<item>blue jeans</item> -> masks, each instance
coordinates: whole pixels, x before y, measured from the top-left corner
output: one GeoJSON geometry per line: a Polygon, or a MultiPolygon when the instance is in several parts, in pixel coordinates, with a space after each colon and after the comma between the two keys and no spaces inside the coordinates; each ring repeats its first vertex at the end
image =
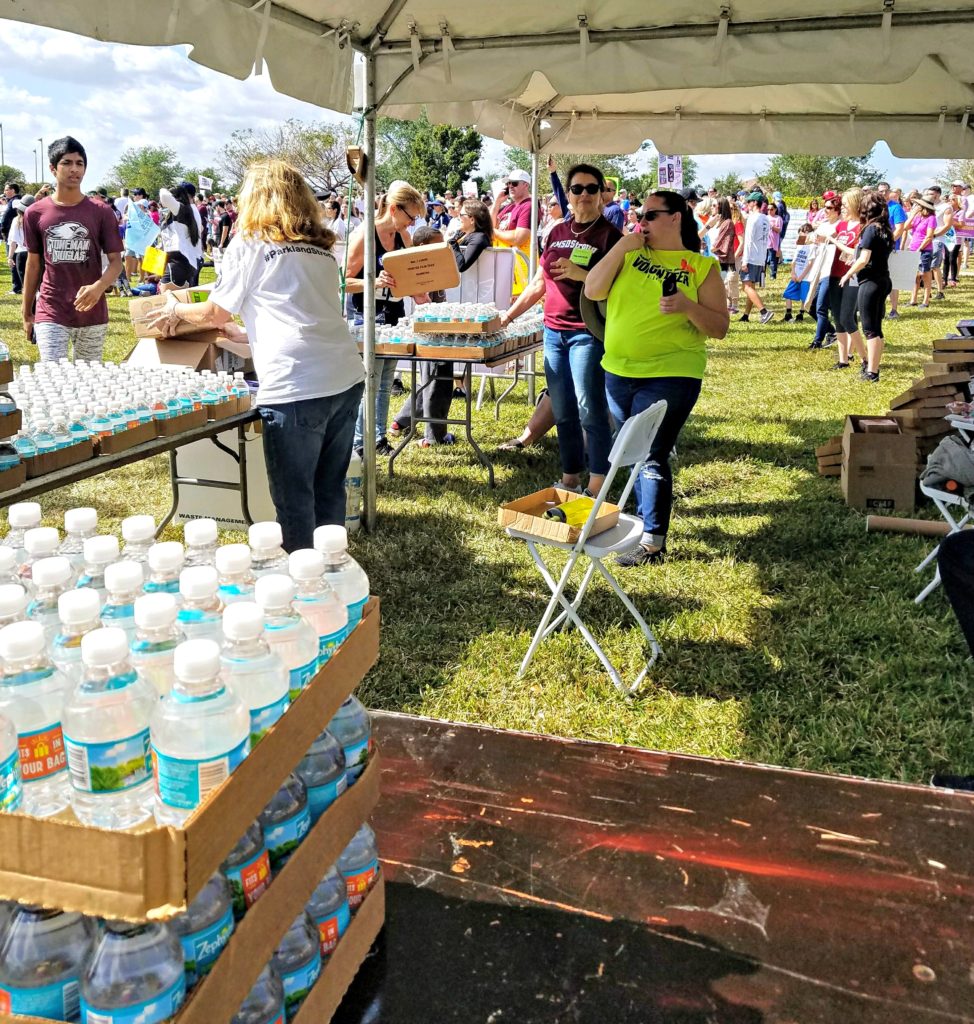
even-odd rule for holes
{"type": "MultiPolygon", "coordinates": [[[[375,436],[375,443],[379,442],[386,435],[387,429],[392,385],[395,375],[397,360],[375,357],[375,370],[377,378],[375,436]]],[[[364,399],[359,411],[355,428],[353,444],[355,448],[362,448],[364,435],[364,399]]]]}
{"type": "Polygon", "coordinates": [[[333,396],[259,407],[263,423],[263,442],[270,492],[282,531],[284,548],[288,551],[313,547],[313,530],[320,525],[344,525],[346,501],[344,481],[351,455],[355,420],[365,383],[358,383],[342,393],[333,396]]]}
{"type": "Polygon", "coordinates": [[[828,334],[834,334],[835,330],[829,316],[829,304],[828,300],[829,278],[825,278],[818,283],[816,298],[812,311],[816,316],[817,320],[816,332],[813,341],[822,344],[828,334]]]}
{"type": "Polygon", "coordinates": [[[669,526],[672,504],[672,473],[669,458],[681,429],[688,418],[700,394],[701,383],[700,379],[683,377],[635,378],[622,377],[606,372],[606,390],[610,412],[619,424],[648,408],[661,399],[667,401],[667,409],[650,449],[647,460],[636,484],[637,513],[643,520],[642,543],[656,548],[664,545],[669,526]]]}
{"type": "Polygon", "coordinates": [[[605,346],[585,330],[570,330],[560,331],[544,327],[544,362],[547,385],[557,428],[561,466],[564,475],[578,475],[584,468],[587,441],[589,473],[605,475],[609,467],[609,454],[612,442],[605,388],[605,373],[601,366],[605,346]]]}

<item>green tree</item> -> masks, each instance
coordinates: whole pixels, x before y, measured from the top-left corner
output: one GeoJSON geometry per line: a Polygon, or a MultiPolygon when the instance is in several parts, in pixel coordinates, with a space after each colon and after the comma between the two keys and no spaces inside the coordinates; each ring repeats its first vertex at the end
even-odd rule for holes
{"type": "Polygon", "coordinates": [[[765,187],[794,195],[818,195],[831,188],[840,192],[856,185],[870,185],[882,179],[884,172],[871,166],[873,150],[863,157],[834,157],[806,154],[780,154],[772,157],[760,176],[765,187]]]}
{"type": "Polygon", "coordinates": [[[146,146],[139,148],[131,148],[123,152],[118,162],[112,170],[108,183],[112,189],[143,187],[150,196],[156,196],[162,187],[170,188],[185,176],[185,172],[174,150],[165,146],[146,146]]]}
{"type": "Polygon", "coordinates": [[[713,186],[717,191],[720,196],[725,196],[734,195],[744,187],[743,179],[739,175],[734,172],[729,172],[728,174],[714,179],[713,186]]]}
{"type": "Polygon", "coordinates": [[[396,179],[405,180],[421,191],[430,190],[438,194],[448,189],[457,192],[479,162],[482,148],[482,137],[475,129],[432,124],[424,111],[419,117],[411,121],[388,118],[382,118],[377,126],[379,161],[377,168],[377,180],[383,188],[396,179]]]}
{"type": "Polygon", "coordinates": [[[974,186],[974,160],[970,159],[964,160],[958,159],[948,161],[943,175],[940,180],[943,185],[948,186],[954,180],[962,180],[974,186]]]}
{"type": "Polygon", "coordinates": [[[25,181],[25,176],[23,172],[16,168],[10,165],[0,164],[0,188],[9,181],[18,184],[23,185],[25,181]]]}

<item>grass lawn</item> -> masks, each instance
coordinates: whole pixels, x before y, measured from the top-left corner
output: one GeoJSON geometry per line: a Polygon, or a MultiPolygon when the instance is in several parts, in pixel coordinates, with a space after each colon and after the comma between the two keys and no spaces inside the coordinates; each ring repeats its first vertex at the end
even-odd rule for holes
{"type": "MultiPolygon", "coordinates": [[[[843,505],[837,480],[818,478],[812,448],[840,430],[846,413],[878,414],[920,371],[931,341],[974,312],[974,274],[929,311],[907,311],[887,328],[888,351],[880,385],[863,385],[855,372],[828,373],[834,350],[808,352],[809,324],[735,324],[723,342],[713,343],[702,398],[681,439],[669,560],[662,568],[625,570],[624,583],[657,632],[664,651],[641,698],[629,702],[616,694],[594,655],[574,630],[545,641],[525,680],[514,676],[549,595],[523,547],[508,541],[496,525],[496,504],[553,482],[559,472],[553,436],[524,453],[497,453],[497,490],[490,490],[468,444],[440,450],[411,449],[396,461],[397,478],[379,477],[380,529],[353,546],[384,603],[382,657],[360,694],[372,706],[464,721],[794,767],[923,782],[934,769],[973,772],[971,665],[958,628],[940,591],[918,608],[912,602],[922,583],[912,570],[931,542],[865,533],[864,515],[843,505]]],[[[64,508],[93,503],[109,527],[135,511],[161,515],[169,503],[164,457],[52,493],[44,502],[45,524],[60,525],[64,508]]],[[[592,583],[584,614],[625,676],[639,671],[641,634],[620,617],[621,606],[603,583],[592,583]]],[[[499,424],[487,408],[477,417],[477,434],[489,448],[519,432],[529,413],[523,386],[504,405],[499,424]]],[[[0,275],[0,332],[18,362],[37,358],[19,330],[19,307],[5,267],[0,275]]],[[[124,300],[114,299],[106,358],[121,359],[132,345],[124,300]]],[[[780,311],[781,278],[769,304],[780,311]]]]}

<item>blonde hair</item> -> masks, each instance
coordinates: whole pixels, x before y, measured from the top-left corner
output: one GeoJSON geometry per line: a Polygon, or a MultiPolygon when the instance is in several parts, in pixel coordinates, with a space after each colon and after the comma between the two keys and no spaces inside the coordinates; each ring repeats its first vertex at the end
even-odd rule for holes
{"type": "Polygon", "coordinates": [[[862,188],[855,186],[844,192],[842,196],[842,201],[846,206],[849,219],[858,222],[862,206],[863,194],[862,188]]]}
{"type": "Polygon", "coordinates": [[[336,240],[336,235],[325,226],[322,208],[300,173],[292,166],[281,160],[273,159],[254,163],[249,166],[238,199],[237,232],[246,237],[267,242],[282,243],[304,242],[330,251],[336,240]]]}
{"type": "Polygon", "coordinates": [[[389,189],[380,197],[378,209],[378,217],[384,216],[389,206],[394,205],[408,213],[412,210],[419,210],[425,214],[426,201],[420,192],[403,180],[396,180],[391,183],[389,189]]]}

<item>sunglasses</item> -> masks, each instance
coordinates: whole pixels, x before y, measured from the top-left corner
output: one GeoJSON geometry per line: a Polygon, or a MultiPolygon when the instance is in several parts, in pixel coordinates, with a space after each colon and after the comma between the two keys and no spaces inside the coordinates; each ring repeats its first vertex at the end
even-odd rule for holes
{"type": "Polygon", "coordinates": [[[585,193],[589,195],[595,195],[601,192],[602,190],[598,184],[589,184],[583,185],[577,184],[573,184],[569,186],[569,190],[574,196],[579,196],[585,193]]]}
{"type": "Polygon", "coordinates": [[[840,210],[840,206],[833,204],[826,204],[824,208],[828,211],[836,211],[840,210]]]}
{"type": "Polygon", "coordinates": [[[654,220],[660,216],[671,215],[674,211],[662,210],[649,210],[641,213],[639,216],[640,221],[644,221],[649,222],[654,220]]]}

